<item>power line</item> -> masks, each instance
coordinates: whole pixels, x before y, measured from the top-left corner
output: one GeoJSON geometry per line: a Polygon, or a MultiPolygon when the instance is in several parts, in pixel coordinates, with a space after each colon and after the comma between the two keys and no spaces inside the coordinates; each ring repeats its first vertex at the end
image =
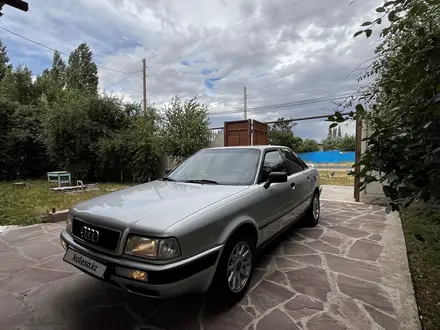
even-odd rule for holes
{"type": "Polygon", "coordinates": [[[286,93],[274,94],[265,95],[253,97],[248,97],[248,99],[258,99],[274,97],[281,96],[285,96],[301,94],[309,92],[324,92],[324,93],[331,90],[331,89],[350,88],[356,88],[364,86],[364,85],[355,85],[351,86],[330,86],[325,89],[304,90],[300,90],[295,92],[286,93]]]}
{"type": "Polygon", "coordinates": [[[104,89],[108,89],[115,86],[131,77],[135,74],[141,72],[141,70],[133,72],[132,73],[127,76],[126,76],[115,83],[111,84],[110,85],[105,87],[104,89]]]}
{"type": "MultiPolygon", "coordinates": [[[[276,94],[272,94],[252,97],[247,96],[247,100],[254,99],[261,99],[282,96],[286,96],[302,94],[315,92],[324,93],[329,92],[333,92],[332,90],[336,89],[353,88],[360,88],[368,85],[354,85],[350,86],[336,85],[331,86],[327,86],[324,88],[318,89],[314,89],[298,90],[294,92],[276,94]]],[[[222,104],[238,103],[244,101],[241,99],[235,99],[230,101],[222,102],[220,101],[222,104]]],[[[356,93],[356,90],[348,91],[344,90],[343,92],[348,93],[356,93]]],[[[210,99],[209,102],[220,102],[218,100],[214,99],[210,99]]],[[[260,88],[267,88],[273,86],[266,86],[260,88]]],[[[218,94],[218,96],[225,96],[225,94],[218,94]]]]}
{"type": "MultiPolygon", "coordinates": [[[[247,112],[254,112],[266,110],[273,110],[285,108],[296,107],[294,106],[313,104],[322,102],[333,101],[344,99],[351,96],[350,94],[340,96],[331,98],[319,98],[299,101],[295,102],[291,102],[279,104],[274,104],[260,107],[248,108],[247,112]]],[[[235,110],[220,112],[210,112],[209,115],[212,116],[231,114],[242,113],[243,109],[235,109],[235,110]]]]}
{"type": "Polygon", "coordinates": [[[179,56],[183,57],[190,56],[211,49],[216,48],[223,45],[234,41],[239,40],[244,38],[273,28],[281,25],[287,23],[294,21],[301,18],[307,17],[312,15],[338,6],[343,4],[347,2],[347,0],[343,0],[333,5],[302,15],[298,16],[282,22],[277,23],[271,26],[245,34],[239,37],[225,41],[215,45],[204,48],[200,50],[196,50],[192,52],[185,54],[179,56]]]}
{"type": "MultiPolygon", "coordinates": [[[[1,29],[9,33],[19,37],[25,40],[45,48],[52,51],[53,52],[57,52],[65,56],[69,57],[69,54],[67,54],[58,50],[48,46],[44,44],[34,40],[26,37],[22,35],[12,31],[6,28],[0,26],[0,30],[1,29]]],[[[110,71],[121,73],[129,73],[126,71],[122,71],[113,69],[98,65],[95,65],[99,68],[110,71]]]]}
{"type": "MultiPolygon", "coordinates": [[[[267,124],[269,124],[267,125],[278,123],[293,122],[309,120],[318,119],[322,119],[327,118],[330,116],[328,115],[318,115],[320,116],[316,116],[306,117],[296,118],[284,120],[279,120],[267,122],[264,123],[267,124]]],[[[209,130],[223,130],[224,128],[224,126],[220,126],[222,127],[217,127],[209,128],[209,130]]],[[[346,115],[350,115],[350,113],[342,113],[341,115],[345,116],[346,115]]]]}
{"type": "Polygon", "coordinates": [[[151,57],[147,59],[150,60],[158,56],[175,50],[180,49],[185,47],[210,38],[214,36],[218,35],[222,33],[238,27],[256,20],[263,17],[274,13],[282,10],[288,7],[301,2],[308,1],[306,0],[297,0],[299,1],[292,2],[284,6],[274,10],[270,12],[265,13],[251,19],[242,22],[214,33],[204,37],[195,40],[169,49],[159,54],[154,55],[151,57]]]}

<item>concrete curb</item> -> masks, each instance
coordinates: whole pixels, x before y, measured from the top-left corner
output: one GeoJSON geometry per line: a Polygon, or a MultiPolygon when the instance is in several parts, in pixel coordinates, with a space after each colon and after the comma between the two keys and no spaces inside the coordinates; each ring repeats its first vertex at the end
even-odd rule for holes
{"type": "Polygon", "coordinates": [[[52,223],[57,222],[67,221],[68,209],[65,210],[57,211],[53,213],[48,213],[46,218],[46,222],[48,223],[52,223]]]}

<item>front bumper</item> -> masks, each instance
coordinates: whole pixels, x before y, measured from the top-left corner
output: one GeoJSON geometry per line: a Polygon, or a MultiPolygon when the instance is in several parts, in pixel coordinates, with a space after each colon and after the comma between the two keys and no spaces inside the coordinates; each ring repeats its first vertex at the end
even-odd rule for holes
{"type": "Polygon", "coordinates": [[[75,241],[73,236],[65,230],[59,236],[67,245],[70,248],[90,258],[107,266],[103,278],[97,277],[89,273],[78,267],[76,267],[85,273],[117,288],[148,297],[159,298],[169,298],[192,292],[205,292],[209,287],[212,281],[220,255],[223,246],[219,246],[187,259],[165,265],[149,264],[118,257],[107,255],[79,244],[75,241]],[[143,271],[147,273],[148,277],[148,281],[133,280],[133,279],[120,276],[115,273],[115,267],[123,267],[143,271]]]}

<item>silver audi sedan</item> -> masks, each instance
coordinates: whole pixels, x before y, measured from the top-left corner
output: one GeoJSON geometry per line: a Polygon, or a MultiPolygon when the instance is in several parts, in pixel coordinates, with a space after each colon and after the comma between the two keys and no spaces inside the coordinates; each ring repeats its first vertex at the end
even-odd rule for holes
{"type": "Polygon", "coordinates": [[[168,298],[191,292],[204,292],[211,288],[222,298],[231,302],[241,298],[249,286],[257,251],[296,222],[301,221],[307,226],[316,226],[320,216],[320,180],[317,169],[308,167],[289,147],[269,146],[226,147],[203,149],[190,157],[162,179],[107,194],[73,206],[69,212],[66,228],[61,234],[61,242],[66,251],[64,261],[78,268],[83,272],[118,288],[149,297],[168,298]]]}

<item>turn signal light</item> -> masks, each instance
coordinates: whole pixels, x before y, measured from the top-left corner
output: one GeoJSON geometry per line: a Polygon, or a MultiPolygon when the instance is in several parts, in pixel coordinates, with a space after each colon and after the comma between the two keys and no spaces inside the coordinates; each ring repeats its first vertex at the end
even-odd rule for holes
{"type": "Polygon", "coordinates": [[[140,270],[127,268],[121,267],[115,267],[115,271],[116,275],[134,280],[147,282],[148,281],[148,277],[147,272],[140,270]]]}

